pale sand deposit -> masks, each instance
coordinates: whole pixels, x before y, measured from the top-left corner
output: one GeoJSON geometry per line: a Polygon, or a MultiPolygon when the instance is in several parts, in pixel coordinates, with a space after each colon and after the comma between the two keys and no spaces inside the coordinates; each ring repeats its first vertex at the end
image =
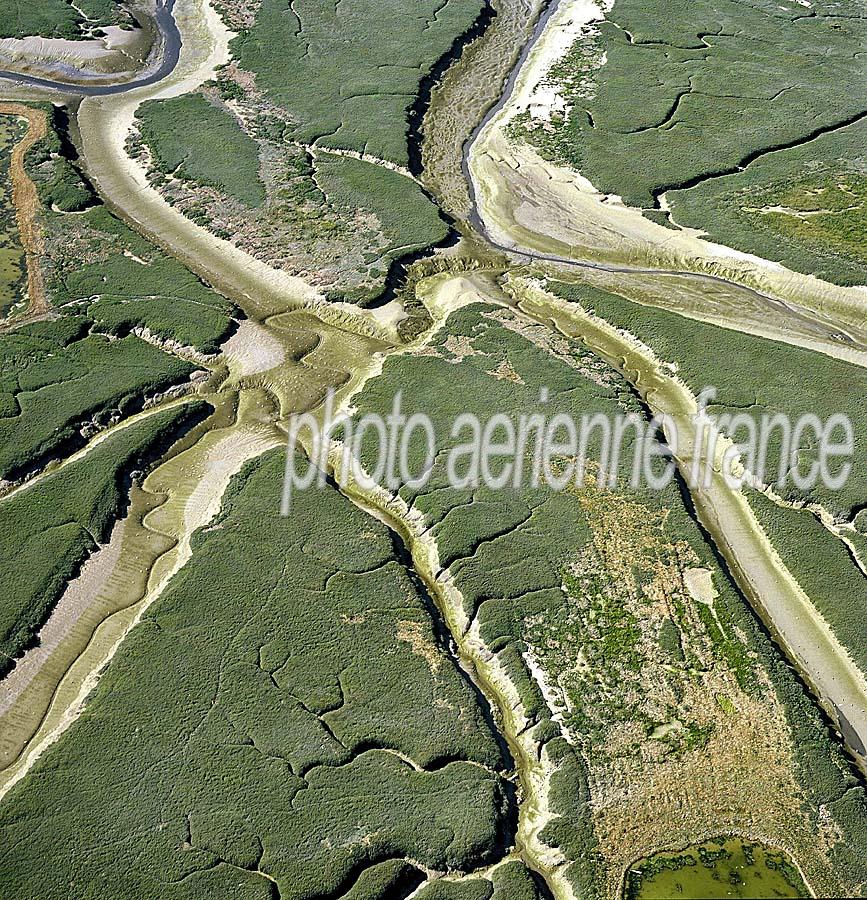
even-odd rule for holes
{"type": "Polygon", "coordinates": [[[279,366],[285,360],[285,349],[270,331],[257,323],[249,320],[241,321],[236,333],[220,348],[229,365],[230,371],[236,378],[263,373],[279,366]]]}
{"type": "Polygon", "coordinates": [[[223,495],[232,478],[247,461],[283,443],[276,429],[258,421],[255,398],[251,396],[240,408],[236,425],[209,432],[195,445],[155,470],[144,482],[144,490],[156,496],[165,495],[169,500],[146,515],[143,521],[146,528],[170,540],[171,549],[157,559],[150,572],[147,594],[131,607],[107,618],[98,626],[85,652],[77,658],[61,680],[41,725],[14,764],[0,772],[0,798],[27,773],[39,757],[78,718],[88,697],[97,684],[101,673],[146,611],[160,596],[173,575],[183,567],[192,555],[191,539],[194,532],[208,524],[220,512],[223,495]]]}
{"type": "Polygon", "coordinates": [[[39,632],[39,643],[24,654],[10,674],[0,682],[0,717],[4,716],[27,687],[31,684],[51,655],[87,611],[99,593],[119,561],[123,541],[124,521],[116,523],[109,542],[90,557],[77,578],[69,582],[49,619],[39,632]]]}

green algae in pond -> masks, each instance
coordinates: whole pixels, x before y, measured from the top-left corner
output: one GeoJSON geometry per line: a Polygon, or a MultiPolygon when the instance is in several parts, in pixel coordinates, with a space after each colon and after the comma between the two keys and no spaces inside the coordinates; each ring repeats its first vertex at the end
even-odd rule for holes
{"type": "Polygon", "coordinates": [[[682,898],[686,900],[721,898],[794,898],[811,896],[794,866],[784,853],[733,839],[723,842],[709,842],[678,853],[660,853],[636,865],[628,872],[624,893],[625,900],[661,900],[669,898],[682,898]]]}

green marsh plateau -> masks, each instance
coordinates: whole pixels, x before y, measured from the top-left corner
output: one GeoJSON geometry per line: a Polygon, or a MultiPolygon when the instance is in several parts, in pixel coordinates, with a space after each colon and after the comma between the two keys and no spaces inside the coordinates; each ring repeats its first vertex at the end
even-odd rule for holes
{"type": "MultiPolygon", "coordinates": [[[[29,900],[99,897],[284,900],[648,900],[661,897],[862,897],[867,889],[867,664],[862,641],[867,579],[865,337],[863,10],[852,0],[676,2],[562,0],[555,8],[533,0],[175,0],[179,60],[152,83],[76,98],[70,88],[0,80],[0,92],[22,103],[0,121],[0,895],[29,900]],[[843,487],[797,487],[783,458],[753,488],[688,482],[697,396],[713,385],[710,414],[848,416],[854,427],[853,471],[843,487]],[[467,435],[452,426],[467,414],[505,429],[534,414],[626,422],[615,484],[596,480],[606,442],[592,437],[583,478],[552,484],[573,460],[564,449],[541,480],[459,478],[448,463],[467,435]],[[399,394],[405,416],[428,415],[436,446],[428,479],[367,487],[339,459],[349,429],[390,413],[399,394]],[[281,512],[287,463],[305,468],[311,441],[286,446],[294,413],[322,422],[331,403],[350,418],[328,445],[321,487],[295,491],[281,512]],[[666,485],[628,484],[645,425],[666,410],[687,437],[666,485]],[[23,160],[32,215],[18,236],[9,161],[26,132],[20,113],[38,124],[23,160]]],[[[157,35],[150,10],[95,0],[18,9],[0,20],[39,65],[75,74],[98,40],[157,35]]],[[[146,61],[131,51],[125,67],[151,72],[175,39],[166,31],[146,61]]],[[[375,428],[359,445],[363,468],[377,469],[375,428]]],[[[805,440],[794,455],[806,467],[821,449],[805,440]]],[[[648,436],[656,450],[672,439],[668,424],[648,436]]],[[[423,447],[409,443],[410,469],[423,467],[423,447]]]]}

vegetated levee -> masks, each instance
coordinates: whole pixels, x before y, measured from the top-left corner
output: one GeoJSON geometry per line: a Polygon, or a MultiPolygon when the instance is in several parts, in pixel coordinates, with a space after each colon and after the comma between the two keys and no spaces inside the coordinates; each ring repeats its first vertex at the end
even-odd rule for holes
{"type": "Polygon", "coordinates": [[[21,241],[13,195],[10,163],[13,149],[21,139],[24,128],[20,121],[3,117],[0,121],[0,320],[6,316],[7,312],[24,298],[26,291],[27,272],[25,251],[21,241]]]}
{"type": "MultiPolygon", "coordinates": [[[[863,368],[820,354],[687,318],[671,312],[638,304],[610,291],[602,291],[584,284],[548,281],[548,290],[595,313],[601,318],[630,333],[652,349],[659,359],[675,366],[677,374],[697,397],[706,388],[717,389],[706,408],[716,415],[744,413],[759,425],[763,414],[786,416],[793,425],[805,415],[814,414],[824,423],[836,414],[844,414],[853,425],[854,445],[850,475],[839,489],[830,488],[819,479],[809,490],[798,488],[791,477],[791,455],[783,452],[782,428],[771,431],[764,475],[768,483],[782,482],[775,489],[790,501],[821,503],[833,516],[849,521],[867,496],[867,434],[864,430],[867,419],[867,376],[863,368]]],[[[804,473],[817,458],[819,448],[813,442],[797,454],[804,473]]],[[[837,474],[837,467],[831,466],[831,474],[837,474]]],[[[744,432],[731,436],[743,439],[744,432]]]]}
{"type": "MultiPolygon", "coordinates": [[[[865,613],[867,609],[867,578],[846,543],[828,529],[812,510],[787,507],[774,502],[762,493],[752,491],[749,502],[781,557],[834,630],[862,672],[867,672],[867,648],[865,644],[865,613]]],[[[867,748],[856,735],[855,748],[867,759],[867,748]]]]}
{"type": "Polygon", "coordinates": [[[366,305],[391,297],[391,288],[406,262],[447,238],[448,224],[409,170],[411,118],[420,115],[414,104],[426,75],[460,36],[471,30],[484,4],[479,0],[416,3],[411,10],[392,4],[343,3],[339,11],[320,0],[286,5],[285,0],[268,0],[253,10],[227,5],[220,8],[228,24],[239,33],[230,46],[234,59],[198,94],[147,104],[138,112],[142,128],[130,147],[134,155],[150,150],[152,184],[186,215],[271,265],[300,276],[332,298],[366,305]],[[237,147],[244,166],[225,168],[229,147],[237,147]],[[197,138],[206,129],[207,142],[197,138]]]}
{"type": "Polygon", "coordinates": [[[474,695],[446,648],[438,642],[422,598],[393,554],[388,532],[330,488],[298,496],[290,519],[278,515],[285,455],[277,451],[246,467],[233,483],[218,520],[195,538],[193,557],[120,648],[85,711],[63,740],[45,753],[30,776],[7,795],[0,812],[6,834],[28,832],[27,842],[4,842],[2,869],[21,898],[57,893],[85,896],[94,878],[109,892],[182,897],[229,892],[238,897],[282,897],[341,896],[368,869],[395,858],[431,870],[468,870],[497,860],[507,839],[514,801],[498,746],[474,695]],[[54,864],[48,874],[40,864],[50,845],[54,864]],[[129,774],[136,773],[135,804],[129,804],[129,774]],[[89,850],[86,862],[76,850],[83,841],[89,850]]]}
{"type": "Polygon", "coordinates": [[[544,273],[554,280],[576,279],[644,305],[669,311],[689,318],[771,340],[783,345],[790,345],[863,366],[867,365],[867,353],[839,331],[839,324],[729,281],[698,279],[689,274],[617,272],[549,266],[544,273]]]}
{"type": "MultiPolygon", "coordinates": [[[[534,744],[541,766],[535,820],[524,825],[539,867],[558,896],[618,896],[626,870],[639,858],[731,833],[786,850],[820,896],[861,889],[866,805],[863,792],[803,690],[724,571],[673,486],[662,493],[597,488],[592,466],[585,482],[558,494],[545,487],[493,490],[469,484],[462,490],[449,485],[441,452],[431,482],[421,490],[404,486],[399,493],[442,567],[441,576],[459,592],[465,635],[475,635],[492,654],[488,664],[514,685],[518,738],[534,744]],[[841,830],[831,839],[824,820],[829,809],[841,830]]],[[[453,415],[470,410],[484,420],[498,412],[516,419],[549,388],[545,413],[643,415],[627,382],[584,347],[508,309],[476,305],[452,314],[442,332],[421,352],[391,358],[357,398],[358,415],[389,411],[394,393],[402,389],[404,414],[423,411],[432,416],[440,448],[449,448],[468,435],[449,436],[453,415]]],[[[629,444],[621,461],[624,483],[633,464],[629,444]]],[[[371,447],[365,459],[375,468],[371,447]]]]}
{"type": "Polygon", "coordinates": [[[621,196],[627,204],[658,210],[649,216],[666,224],[669,209],[674,222],[706,230],[711,238],[780,261],[797,270],[844,284],[863,283],[867,269],[857,238],[863,217],[863,132],[865,80],[859,56],[865,40],[863,11],[859,3],[819,3],[808,9],[793,4],[739,3],[643,3],[619,0],[599,23],[586,27],[564,59],[551,71],[563,103],[545,116],[527,112],[513,124],[514,131],[532,140],[545,156],[579,169],[601,191],[621,196]],[[839,92],[841,82],[852,88],[839,92]]]}

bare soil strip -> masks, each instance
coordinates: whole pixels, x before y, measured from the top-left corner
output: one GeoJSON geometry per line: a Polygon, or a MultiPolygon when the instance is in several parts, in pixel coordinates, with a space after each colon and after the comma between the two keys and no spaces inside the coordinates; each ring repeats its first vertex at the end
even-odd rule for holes
{"type": "MultiPolygon", "coordinates": [[[[44,317],[51,311],[45,295],[43,278],[39,261],[44,251],[42,235],[37,216],[40,204],[36,188],[26,171],[24,163],[26,155],[33,146],[45,137],[47,130],[47,117],[45,112],[14,102],[0,102],[0,114],[26,119],[29,127],[24,137],[14,147],[11,154],[10,169],[12,184],[12,196],[21,242],[26,253],[28,307],[23,315],[14,319],[15,326],[44,317]]],[[[0,331],[8,329],[11,323],[0,323],[0,331]]]]}

